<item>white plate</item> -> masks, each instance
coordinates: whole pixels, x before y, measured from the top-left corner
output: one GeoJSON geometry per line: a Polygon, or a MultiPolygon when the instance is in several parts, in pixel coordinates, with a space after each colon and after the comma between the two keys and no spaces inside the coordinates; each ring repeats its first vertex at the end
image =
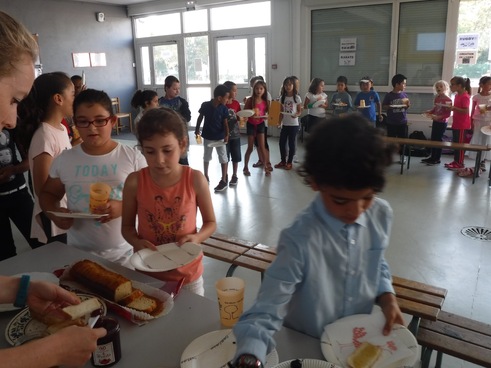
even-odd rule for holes
{"type": "Polygon", "coordinates": [[[279,112],[284,115],[288,115],[292,116],[295,114],[292,112],[285,112],[281,111],[283,112],[279,112]]]}
{"type": "Polygon", "coordinates": [[[394,325],[392,332],[389,336],[383,336],[382,331],[386,319],[379,308],[373,313],[369,315],[355,315],[343,318],[325,327],[321,339],[321,349],[326,360],[333,362],[343,367],[347,367],[346,361],[348,356],[355,351],[353,340],[356,339],[360,342],[367,341],[382,347],[383,351],[381,356],[373,368],[398,368],[414,365],[418,357],[418,345],[414,336],[406,327],[399,325],[394,325]]]}
{"type": "Polygon", "coordinates": [[[257,119],[264,119],[268,118],[268,115],[264,115],[262,116],[252,116],[252,118],[257,119]]]}
{"type": "MultiPolygon", "coordinates": [[[[25,335],[29,334],[30,335],[38,334],[40,335],[46,330],[47,326],[39,321],[32,319],[30,313],[29,308],[25,308],[14,317],[8,324],[5,331],[5,337],[8,343],[15,346],[16,341],[25,335]]],[[[83,301],[95,297],[94,295],[79,293],[76,295],[83,301]]],[[[98,299],[102,306],[104,316],[107,312],[107,307],[102,299],[98,298],[98,299]]]]}
{"type": "Polygon", "coordinates": [[[389,105],[389,107],[394,108],[407,108],[407,105],[389,105]]]}
{"type": "MultiPolygon", "coordinates": [[[[231,329],[224,329],[222,330],[212,331],[197,338],[188,345],[181,356],[180,368],[226,368],[228,362],[232,360],[236,351],[236,340],[231,329]]],[[[271,368],[278,364],[279,359],[275,349],[266,357],[265,368],[271,368]]]]}
{"type": "Polygon", "coordinates": [[[442,103],[435,103],[436,106],[438,106],[450,108],[453,106],[450,104],[449,105],[442,103]]]}
{"type": "Polygon", "coordinates": [[[481,129],[481,131],[483,134],[491,136],[491,126],[487,125],[489,126],[483,126],[481,129]]]}
{"type": "Polygon", "coordinates": [[[227,144],[223,141],[218,141],[210,143],[209,142],[208,147],[221,147],[226,145],[227,144]]]}
{"type": "Polygon", "coordinates": [[[158,251],[154,251],[150,249],[143,249],[133,254],[130,259],[131,264],[138,270],[149,272],[163,272],[175,269],[191,262],[199,256],[202,252],[201,247],[194,243],[188,242],[179,247],[176,243],[164,244],[157,246],[158,251]]]}
{"type": "MultiPolygon", "coordinates": [[[[53,273],[45,272],[28,272],[24,273],[21,273],[16,275],[12,275],[12,277],[19,277],[23,275],[28,275],[30,276],[30,280],[34,281],[45,281],[53,283],[58,285],[59,283],[59,279],[53,273]]],[[[6,304],[0,304],[0,312],[11,311],[16,310],[21,308],[19,308],[14,306],[13,304],[8,303],[6,304]]]]}
{"type": "Polygon", "coordinates": [[[370,105],[366,106],[356,106],[357,108],[362,109],[366,108],[370,108],[370,105]]]}
{"type": "Polygon", "coordinates": [[[315,108],[320,107],[318,106],[322,105],[326,103],[326,100],[319,100],[315,102],[315,104],[314,102],[312,106],[315,108]]]}
{"type": "Polygon", "coordinates": [[[97,219],[103,217],[108,216],[108,214],[96,214],[77,212],[68,212],[70,213],[51,211],[47,211],[50,213],[62,218],[84,219],[97,219]]]}
{"type": "MultiPolygon", "coordinates": [[[[341,368],[341,367],[333,363],[332,363],[325,361],[314,359],[300,359],[302,363],[302,368],[341,368]]],[[[295,359],[287,361],[286,361],[279,364],[273,367],[274,368],[291,368],[291,364],[295,359]]]]}
{"type": "Polygon", "coordinates": [[[332,106],[344,107],[348,106],[347,104],[343,103],[332,103],[332,106]]]}
{"type": "Polygon", "coordinates": [[[243,118],[247,118],[253,116],[254,114],[254,110],[247,109],[245,110],[241,110],[236,113],[236,115],[243,118]]]}

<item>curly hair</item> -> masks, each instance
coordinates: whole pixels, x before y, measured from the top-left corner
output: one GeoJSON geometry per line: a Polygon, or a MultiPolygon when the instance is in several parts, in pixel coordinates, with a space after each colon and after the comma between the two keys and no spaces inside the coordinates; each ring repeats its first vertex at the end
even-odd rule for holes
{"type": "Polygon", "coordinates": [[[395,151],[395,146],[388,144],[384,141],[382,131],[374,127],[365,118],[358,115],[350,115],[346,117],[327,119],[317,124],[309,136],[306,143],[305,161],[298,171],[308,185],[315,183],[318,187],[329,186],[351,190],[358,190],[366,188],[372,188],[377,192],[381,192],[385,185],[385,170],[392,162],[392,155],[395,151]]]}

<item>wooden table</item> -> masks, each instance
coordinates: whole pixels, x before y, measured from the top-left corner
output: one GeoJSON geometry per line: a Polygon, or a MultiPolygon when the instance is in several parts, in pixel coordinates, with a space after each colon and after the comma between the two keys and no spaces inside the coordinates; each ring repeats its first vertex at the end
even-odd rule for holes
{"type": "MultiPolygon", "coordinates": [[[[221,329],[219,318],[217,302],[186,291],[182,290],[177,297],[172,311],[167,315],[154,320],[143,326],[138,326],[119,317],[121,328],[122,360],[113,367],[120,368],[151,367],[168,368],[178,368],[180,364],[180,357],[185,348],[196,338],[209,332],[221,329]]],[[[149,284],[154,284],[159,281],[150,277],[123,267],[93,255],[64,244],[56,242],[0,262],[0,274],[5,275],[12,275],[24,272],[50,272],[81,259],[92,259],[122,274],[130,279],[149,284]]],[[[275,336],[280,362],[300,357],[318,359],[323,359],[319,340],[283,327],[275,336]]],[[[4,332],[8,323],[19,311],[0,313],[0,330],[4,332]]],[[[0,339],[0,348],[10,347],[5,339],[0,339]]],[[[89,361],[84,367],[92,367],[89,361]]]]}
{"type": "MultiPolygon", "coordinates": [[[[384,137],[386,142],[402,145],[402,153],[406,152],[405,147],[408,146],[409,155],[407,161],[407,170],[410,166],[411,152],[411,146],[420,146],[432,148],[448,148],[466,151],[476,151],[476,158],[475,162],[473,179],[472,183],[474,184],[475,180],[478,176],[480,167],[482,152],[491,150],[491,146],[486,146],[463,143],[445,142],[426,140],[422,140],[406,138],[390,137],[384,137]]],[[[402,159],[400,163],[401,167],[401,175],[403,174],[404,166],[404,162],[402,159]]],[[[488,181],[491,187],[491,168],[488,181]]]]}

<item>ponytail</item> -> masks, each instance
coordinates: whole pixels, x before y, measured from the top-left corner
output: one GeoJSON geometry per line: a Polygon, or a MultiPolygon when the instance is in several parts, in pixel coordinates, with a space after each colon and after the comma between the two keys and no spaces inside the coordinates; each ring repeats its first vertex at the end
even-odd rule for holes
{"type": "Polygon", "coordinates": [[[471,82],[469,78],[465,78],[464,80],[465,84],[464,83],[464,88],[468,93],[470,95],[472,94],[471,83],[471,82]]]}

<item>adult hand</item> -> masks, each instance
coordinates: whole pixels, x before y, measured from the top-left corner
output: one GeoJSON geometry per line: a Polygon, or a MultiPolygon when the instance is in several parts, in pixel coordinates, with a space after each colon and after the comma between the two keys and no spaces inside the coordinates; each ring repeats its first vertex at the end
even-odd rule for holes
{"type": "Polygon", "coordinates": [[[404,325],[405,323],[402,313],[398,305],[395,295],[391,293],[385,293],[378,297],[378,301],[386,320],[386,322],[383,328],[383,335],[387,336],[391,333],[393,325],[396,324],[404,325]]]}
{"type": "Polygon", "coordinates": [[[34,313],[42,316],[68,305],[79,304],[80,300],[76,295],[52,283],[41,281],[31,281],[29,285],[27,299],[27,304],[34,313]]]}

